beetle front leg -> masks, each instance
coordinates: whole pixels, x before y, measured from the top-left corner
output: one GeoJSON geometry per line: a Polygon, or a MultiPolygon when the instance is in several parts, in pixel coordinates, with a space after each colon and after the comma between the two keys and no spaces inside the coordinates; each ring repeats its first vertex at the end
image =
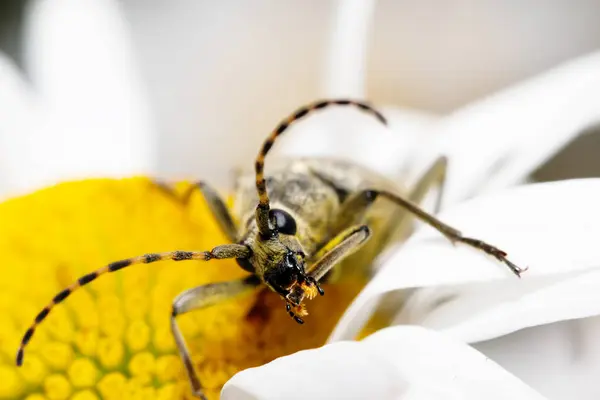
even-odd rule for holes
{"type": "MultiPolygon", "coordinates": [[[[309,269],[308,274],[308,278],[317,282],[335,266],[345,258],[357,251],[371,236],[371,229],[366,225],[357,225],[344,230],[323,246],[317,254],[316,261],[309,269]]],[[[322,289],[318,292],[322,293],[322,289]]]]}
{"type": "Polygon", "coordinates": [[[194,395],[203,400],[207,400],[206,399],[201,382],[194,368],[191,356],[183,336],[176,321],[176,316],[192,311],[208,307],[228,299],[250,292],[260,284],[260,280],[255,276],[251,276],[244,279],[205,285],[190,289],[183,292],[174,300],[172,312],[170,320],[171,330],[181,357],[194,395]]]}

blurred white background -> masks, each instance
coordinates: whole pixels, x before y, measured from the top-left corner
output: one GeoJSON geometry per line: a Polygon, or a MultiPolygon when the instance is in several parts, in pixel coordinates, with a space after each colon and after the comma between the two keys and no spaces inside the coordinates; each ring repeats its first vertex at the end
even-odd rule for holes
{"type": "MultiPolygon", "coordinates": [[[[291,3],[272,0],[215,2],[188,0],[169,2],[139,1],[123,1],[126,15],[131,24],[135,46],[150,94],[160,133],[159,170],[168,173],[184,174],[197,173],[250,159],[266,133],[285,115],[301,104],[326,94],[326,72],[332,27],[338,2],[315,0],[291,3]],[[208,138],[216,160],[203,152],[204,144],[199,140],[196,146],[190,146],[187,137],[208,138]],[[249,146],[231,147],[229,137],[248,139],[249,146]]],[[[572,2],[562,0],[536,1],[458,0],[449,2],[380,0],[376,2],[367,49],[366,96],[376,103],[423,110],[434,113],[446,113],[480,97],[543,71],[569,59],[600,48],[600,2],[592,0],[572,2]]],[[[226,176],[227,171],[220,170],[218,176],[226,176]]]]}
{"type": "MultiPolygon", "coordinates": [[[[228,186],[232,165],[249,164],[261,141],[278,120],[301,104],[319,97],[340,94],[326,82],[332,70],[330,57],[336,12],[343,2],[314,0],[290,3],[271,0],[213,2],[209,1],[181,0],[175,2],[127,0],[117,2],[123,13],[125,34],[130,34],[135,69],[141,73],[142,89],[150,107],[154,157],[141,168],[148,172],[171,177],[207,177],[220,186],[228,186]]],[[[365,96],[377,104],[440,114],[448,113],[485,95],[532,76],[571,58],[587,53],[600,47],[600,2],[593,0],[570,2],[562,0],[507,1],[487,0],[457,0],[449,2],[380,0],[356,2],[374,14],[367,28],[366,61],[364,68],[365,96]]],[[[10,1],[2,3],[0,31],[4,50],[31,74],[31,36],[31,18],[27,15],[31,2],[10,1]]],[[[585,165],[582,173],[572,158],[561,161],[560,173],[569,175],[564,166],[577,171],[570,174],[589,174],[588,169],[597,165],[585,165]]],[[[600,149],[600,139],[588,139],[582,149],[600,149]]],[[[80,12],[86,9],[85,0],[80,2],[80,12]]]]}

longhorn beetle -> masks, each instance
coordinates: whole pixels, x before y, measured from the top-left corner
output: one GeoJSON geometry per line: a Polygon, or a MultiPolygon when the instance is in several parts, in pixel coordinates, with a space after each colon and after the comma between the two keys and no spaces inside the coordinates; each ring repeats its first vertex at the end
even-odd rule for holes
{"type": "Polygon", "coordinates": [[[235,259],[241,268],[251,273],[247,278],[202,286],[183,291],[174,301],[170,321],[172,333],[184,364],[194,394],[200,398],[205,399],[200,380],[194,369],[191,357],[176,320],[177,315],[213,305],[221,301],[253,290],[263,284],[280,295],[290,316],[301,325],[307,313],[303,301],[325,293],[319,284],[330,276],[329,271],[345,258],[358,250],[375,234],[376,250],[374,256],[382,250],[398,225],[399,220],[392,215],[379,232],[373,232],[370,226],[369,212],[377,200],[389,202],[434,228],[454,243],[461,243],[484,252],[505,264],[518,276],[525,271],[508,260],[505,252],[481,240],[463,236],[460,231],[444,223],[417,206],[432,182],[442,186],[446,169],[446,159],[439,158],[405,198],[395,184],[371,171],[348,162],[328,159],[287,159],[266,177],[264,170],[266,157],[276,140],[293,123],[316,111],[333,105],[354,107],[370,114],[383,124],[388,124],[383,115],[367,104],[352,100],[324,100],[302,107],[280,123],[264,142],[255,161],[255,174],[240,176],[237,183],[235,206],[232,215],[216,191],[204,182],[200,182],[190,188],[201,192],[220,226],[232,243],[218,246],[208,251],[178,251],[148,254],[114,262],[83,276],[59,293],[41,310],[23,336],[16,358],[17,366],[22,365],[25,347],[31,339],[36,328],[48,315],[52,308],[63,301],[75,290],[93,281],[101,275],[135,265],[167,260],[180,261],[187,260],[208,261],[212,259],[235,259]]]}

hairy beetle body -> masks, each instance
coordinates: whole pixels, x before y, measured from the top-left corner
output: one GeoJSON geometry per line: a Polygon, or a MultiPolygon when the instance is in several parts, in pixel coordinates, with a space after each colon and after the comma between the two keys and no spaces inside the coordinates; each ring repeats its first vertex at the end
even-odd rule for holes
{"type": "MultiPolygon", "coordinates": [[[[277,159],[270,162],[271,169],[265,173],[272,208],[285,211],[294,218],[297,228],[296,236],[309,260],[315,253],[318,247],[336,234],[336,218],[344,202],[362,189],[372,187],[384,188],[401,194],[404,190],[388,178],[381,175],[365,167],[347,161],[328,158],[299,158],[295,159],[277,159]]],[[[237,241],[251,245],[257,231],[255,209],[258,198],[255,187],[254,173],[240,173],[235,183],[233,215],[240,222],[237,241]]],[[[373,235],[369,242],[358,252],[365,253],[362,258],[366,260],[373,258],[369,253],[369,243],[377,242],[379,231],[377,227],[393,206],[389,204],[379,204],[370,210],[363,220],[373,228],[373,235]]],[[[351,263],[361,270],[356,273],[369,274],[369,264],[358,265],[351,263]]],[[[357,254],[353,261],[359,258],[362,254],[357,254]]],[[[344,267],[340,265],[340,274],[344,267]]]]}

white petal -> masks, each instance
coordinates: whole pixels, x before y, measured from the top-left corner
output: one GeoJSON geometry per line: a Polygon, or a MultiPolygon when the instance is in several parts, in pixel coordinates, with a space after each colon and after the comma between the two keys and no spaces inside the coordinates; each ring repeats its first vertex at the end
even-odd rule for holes
{"type": "MultiPolygon", "coordinates": [[[[596,250],[596,241],[600,236],[599,211],[597,206],[600,202],[600,179],[583,179],[524,186],[493,195],[477,198],[442,212],[439,219],[461,229],[466,236],[482,239],[507,251],[510,259],[518,265],[529,268],[521,280],[516,279],[503,264],[479,252],[462,245],[453,246],[444,238],[428,227],[419,230],[402,248],[391,255],[379,272],[349,307],[330,337],[331,341],[354,337],[370,316],[382,294],[399,289],[431,287],[497,280],[503,280],[512,289],[499,297],[510,296],[521,291],[531,291],[542,287],[541,279],[557,279],[564,283],[564,279],[600,266],[600,255],[596,250]]],[[[564,313],[553,314],[549,308],[546,315],[540,314],[538,323],[567,318],[564,313]]],[[[596,311],[571,308],[568,312],[574,317],[596,311]]],[[[496,326],[486,333],[487,336],[501,334],[509,328],[496,326]]],[[[435,306],[440,299],[453,293],[441,293],[434,298],[426,302],[435,306]]],[[[415,313],[423,316],[428,312],[427,307],[419,307],[415,313]]],[[[527,321],[519,320],[518,324],[527,324],[527,321]]],[[[540,306],[538,298],[534,303],[540,306]]],[[[572,290],[567,287],[559,290],[572,290]]],[[[484,305],[476,303],[473,307],[484,305]]],[[[413,310],[407,306],[408,313],[413,310]]],[[[578,300],[585,301],[585,296],[578,300]]]]}
{"type": "Polygon", "coordinates": [[[437,154],[446,154],[450,160],[447,189],[445,193],[445,205],[473,195],[476,191],[497,189],[520,182],[538,166],[550,158],[587,128],[600,120],[600,76],[597,72],[600,68],[600,52],[577,59],[490,97],[464,107],[442,121],[439,126],[438,141],[424,150],[421,156],[424,164],[437,154]]]}
{"type": "Polygon", "coordinates": [[[417,327],[396,327],[381,331],[360,342],[338,343],[284,357],[264,366],[243,371],[235,375],[224,387],[222,393],[222,399],[303,399],[308,397],[319,399],[361,399],[365,398],[386,399],[420,400],[441,398],[446,399],[542,399],[544,398],[487,358],[470,347],[439,334],[417,327]]]}
{"type": "Polygon", "coordinates": [[[0,94],[0,106],[4,111],[4,116],[0,121],[0,197],[4,198],[19,195],[66,178],[79,177],[78,173],[89,169],[89,160],[74,147],[68,139],[68,131],[63,128],[27,84],[22,81],[19,73],[9,61],[0,56],[0,84],[3,89],[0,94]]]}
{"type": "Polygon", "coordinates": [[[600,317],[551,324],[527,329],[489,341],[476,344],[475,348],[490,357],[542,394],[554,400],[595,400],[599,398],[599,391],[597,381],[600,371],[600,344],[597,339],[600,332],[600,317]]]}
{"type": "Polygon", "coordinates": [[[134,64],[128,33],[117,2],[112,0],[35,0],[28,9],[25,33],[25,60],[32,82],[60,126],[60,136],[55,139],[58,145],[66,147],[60,157],[67,156],[61,161],[67,171],[71,169],[82,174],[127,174],[148,172],[152,165],[153,148],[155,139],[151,130],[150,117],[141,82],[134,64]]]}
{"type": "Polygon", "coordinates": [[[429,291],[424,299],[418,304],[411,300],[405,307],[412,309],[409,323],[414,323],[445,332],[467,342],[476,342],[508,334],[523,328],[565,320],[587,317],[600,314],[600,271],[593,270],[588,272],[564,274],[544,279],[536,278],[526,281],[521,285],[513,285],[508,282],[496,282],[455,288],[451,288],[445,293],[429,291]],[[451,300],[440,305],[441,296],[449,296],[451,300]]]}
{"type": "Polygon", "coordinates": [[[326,97],[348,97],[363,98],[365,94],[365,82],[367,45],[376,1],[372,0],[344,0],[335,2],[334,12],[328,49],[326,53],[326,66],[322,84],[322,90],[326,97]]]}
{"type": "MultiPolygon", "coordinates": [[[[3,89],[0,93],[0,106],[4,112],[0,124],[0,197],[4,198],[14,196],[53,183],[62,178],[73,176],[78,171],[73,168],[72,160],[82,157],[75,151],[71,150],[73,154],[69,154],[69,143],[63,144],[61,138],[66,132],[58,125],[56,120],[29,85],[23,80],[20,73],[11,61],[0,55],[0,85],[3,89]]],[[[81,163],[87,163],[84,158],[81,163]]]]}
{"type": "Polygon", "coordinates": [[[0,101],[0,107],[2,114],[0,121],[0,197],[8,196],[19,190],[20,184],[24,179],[22,168],[27,167],[20,162],[27,150],[19,146],[38,117],[39,107],[33,94],[16,67],[10,60],[0,53],[0,101]]]}
{"type": "Polygon", "coordinates": [[[237,374],[222,388],[222,399],[304,399],[308,398],[319,399],[332,399],[336,398],[357,399],[375,398],[380,399],[396,399],[405,389],[405,385],[399,377],[394,374],[386,360],[377,356],[365,346],[355,342],[344,342],[327,346],[314,350],[301,351],[291,356],[279,358],[261,367],[248,369],[237,374]]]}

